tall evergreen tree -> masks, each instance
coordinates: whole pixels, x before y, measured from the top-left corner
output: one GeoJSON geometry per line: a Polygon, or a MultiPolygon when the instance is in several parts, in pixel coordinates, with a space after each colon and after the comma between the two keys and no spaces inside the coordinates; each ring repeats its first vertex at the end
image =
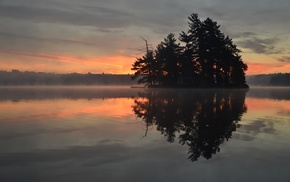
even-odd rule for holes
{"type": "Polygon", "coordinates": [[[204,84],[200,86],[211,87],[228,87],[230,83],[234,85],[245,84],[245,79],[243,82],[244,73],[247,69],[247,67],[241,60],[240,51],[228,36],[226,36],[220,31],[220,27],[216,22],[209,18],[203,21],[199,19],[197,14],[192,14],[189,18],[189,29],[186,34],[184,31],[180,35],[180,40],[185,43],[184,57],[188,58],[192,60],[199,76],[199,80],[204,84]],[[242,68],[238,71],[238,66],[242,66],[242,68]],[[234,62],[237,60],[241,61],[241,63],[234,62]],[[191,57],[188,53],[192,53],[191,57]],[[232,74],[231,71],[236,71],[232,74]],[[229,77],[234,75],[234,78],[229,77]]]}
{"type": "Polygon", "coordinates": [[[233,86],[238,86],[246,84],[245,73],[245,72],[247,69],[248,68],[246,64],[240,59],[237,59],[232,62],[231,73],[231,81],[233,86]]]}
{"type": "Polygon", "coordinates": [[[180,74],[180,53],[182,48],[180,46],[176,41],[174,34],[170,33],[164,40],[164,41],[160,43],[157,47],[156,54],[156,59],[158,63],[159,66],[161,66],[160,69],[162,73],[162,77],[161,82],[166,85],[174,86],[177,85],[178,78],[180,74]]]}
{"type": "Polygon", "coordinates": [[[222,52],[222,45],[221,39],[222,35],[219,29],[220,26],[210,18],[207,18],[206,20],[202,22],[202,29],[204,37],[203,38],[203,42],[201,43],[203,47],[201,54],[202,54],[204,59],[200,61],[202,66],[201,76],[205,79],[205,83],[210,86],[215,86],[217,83],[217,72],[218,74],[220,68],[219,64],[221,60],[220,59],[220,55],[222,52]]]}
{"type": "Polygon", "coordinates": [[[181,63],[182,70],[181,72],[183,77],[190,77],[195,78],[200,74],[201,70],[200,60],[202,59],[200,52],[201,50],[199,49],[203,46],[200,46],[200,45],[202,41],[203,34],[201,25],[203,25],[198,17],[198,15],[193,13],[189,18],[188,27],[189,25],[189,30],[186,32],[182,31],[180,34],[179,40],[185,44],[182,56],[181,63]]]}

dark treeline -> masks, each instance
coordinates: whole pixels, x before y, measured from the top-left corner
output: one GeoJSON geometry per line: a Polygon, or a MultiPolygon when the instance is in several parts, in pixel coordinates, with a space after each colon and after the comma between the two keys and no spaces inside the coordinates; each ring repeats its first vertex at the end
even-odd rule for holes
{"type": "Polygon", "coordinates": [[[139,78],[138,83],[143,83],[149,87],[181,87],[226,88],[242,88],[247,87],[245,79],[245,72],[247,69],[247,65],[242,61],[240,53],[241,52],[233,42],[231,38],[227,36],[220,31],[220,26],[216,22],[209,18],[205,19],[204,21],[200,20],[197,14],[191,14],[188,23],[189,29],[185,32],[181,32],[178,37],[180,44],[176,39],[174,34],[170,33],[157,47],[155,51],[149,50],[146,39],[147,53],[142,57],[137,59],[133,64],[132,70],[135,71],[133,79],[139,78]]]}
{"type": "Polygon", "coordinates": [[[247,76],[247,82],[249,85],[264,86],[290,86],[290,73],[277,73],[275,74],[263,74],[259,75],[247,76]]]}
{"type": "Polygon", "coordinates": [[[13,70],[10,72],[4,71],[0,71],[0,85],[4,86],[15,85],[132,85],[138,83],[131,80],[131,75],[123,75],[103,74],[94,74],[90,73],[84,74],[75,73],[63,74],[48,73],[38,72],[27,72],[29,71],[22,72],[17,70],[13,70]]]}
{"type": "Polygon", "coordinates": [[[145,136],[151,133],[147,133],[150,126],[156,126],[156,129],[162,133],[166,138],[168,142],[172,142],[177,138],[180,144],[188,146],[189,159],[192,161],[196,161],[200,156],[208,159],[220,151],[220,145],[231,138],[234,131],[240,126],[239,122],[243,114],[247,109],[245,103],[246,90],[233,90],[229,91],[225,90],[181,90],[177,91],[171,90],[154,90],[140,93],[140,98],[136,99],[133,108],[134,113],[145,122],[147,129],[145,132],[145,136]]]}

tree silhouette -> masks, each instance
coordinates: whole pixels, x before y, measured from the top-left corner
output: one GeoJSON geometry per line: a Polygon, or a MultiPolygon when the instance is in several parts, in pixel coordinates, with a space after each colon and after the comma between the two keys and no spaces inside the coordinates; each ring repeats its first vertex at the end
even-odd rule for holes
{"type": "Polygon", "coordinates": [[[245,70],[247,70],[247,65],[243,63],[240,59],[237,59],[233,61],[232,64],[231,80],[234,85],[241,85],[246,83],[245,76],[245,70]]]}
{"type": "Polygon", "coordinates": [[[203,21],[200,20],[197,14],[191,14],[188,24],[189,28],[187,32],[181,31],[179,39],[184,46],[181,46],[174,37],[174,34],[170,33],[158,46],[153,57],[149,59],[145,59],[146,56],[141,59],[139,58],[133,65],[132,70],[136,70],[134,79],[141,75],[140,83],[145,83],[150,86],[154,84],[150,83],[153,82],[160,87],[221,87],[225,88],[232,87],[247,87],[245,79],[245,72],[247,69],[247,65],[241,60],[240,52],[241,52],[228,36],[225,36],[220,30],[220,26],[216,22],[209,18],[208,18],[203,21]],[[154,72],[149,71],[148,65],[154,65],[154,72]],[[138,64],[143,61],[148,62],[148,64],[138,64]],[[156,76],[150,77],[153,72],[156,76]],[[149,77],[154,80],[145,79],[149,77]],[[148,72],[140,71],[142,69],[148,72]]]}
{"type": "Polygon", "coordinates": [[[246,109],[244,102],[245,98],[245,91],[241,90],[232,90],[232,92],[222,91],[194,91],[190,90],[186,91],[162,90],[150,90],[145,93],[140,94],[143,98],[136,99],[133,110],[137,117],[141,118],[144,123],[148,126],[156,125],[156,129],[162,133],[168,142],[173,142],[177,137],[180,144],[189,146],[188,152],[190,161],[195,161],[202,156],[209,160],[212,156],[220,151],[220,145],[231,138],[233,132],[240,126],[238,123],[246,109]]]}
{"type": "Polygon", "coordinates": [[[139,85],[141,83],[145,83],[145,85],[155,85],[156,79],[157,74],[156,74],[158,70],[156,66],[156,60],[153,51],[149,51],[141,58],[137,58],[137,59],[134,63],[132,69],[133,70],[135,71],[134,75],[132,78],[133,80],[141,76],[141,77],[138,81],[139,85]]]}
{"type": "Polygon", "coordinates": [[[156,55],[156,60],[158,60],[159,64],[157,65],[161,66],[159,68],[161,71],[160,78],[160,84],[168,85],[172,86],[177,85],[177,79],[179,75],[180,70],[179,67],[180,67],[179,63],[181,47],[180,46],[176,41],[174,34],[170,33],[164,40],[164,42],[162,42],[157,46],[156,55]]]}

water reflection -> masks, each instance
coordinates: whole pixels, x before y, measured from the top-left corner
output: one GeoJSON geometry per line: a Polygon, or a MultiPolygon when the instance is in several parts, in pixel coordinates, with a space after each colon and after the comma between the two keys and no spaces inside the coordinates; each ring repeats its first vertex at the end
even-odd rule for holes
{"type": "Polygon", "coordinates": [[[139,93],[139,98],[135,99],[133,109],[134,112],[137,117],[142,119],[146,124],[147,129],[145,133],[145,137],[147,135],[148,127],[153,126],[165,136],[168,142],[172,142],[177,138],[180,144],[188,146],[189,159],[192,161],[196,161],[201,156],[209,160],[213,155],[220,151],[220,145],[226,140],[232,137],[232,133],[240,126],[239,122],[242,116],[247,110],[245,103],[246,90],[234,90],[228,91],[224,90],[190,91],[182,90],[177,91],[151,90],[146,90],[148,91],[139,93]]]}
{"type": "Polygon", "coordinates": [[[132,89],[128,87],[38,87],[0,88],[0,181],[39,181],[43,182],[82,181],[90,182],[101,181],[148,181],[152,182],[169,181],[266,181],[290,181],[289,171],[290,155],[290,122],[289,118],[290,104],[290,89],[251,89],[246,93],[239,91],[205,90],[168,90],[144,91],[144,89],[132,89]],[[199,162],[190,162],[187,157],[191,159],[199,162]],[[144,125],[148,128],[147,134],[144,125]]]}

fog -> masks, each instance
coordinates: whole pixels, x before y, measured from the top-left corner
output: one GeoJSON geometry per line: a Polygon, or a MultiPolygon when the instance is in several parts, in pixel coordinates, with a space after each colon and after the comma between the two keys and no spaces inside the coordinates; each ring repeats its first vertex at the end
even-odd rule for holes
{"type": "Polygon", "coordinates": [[[31,100],[54,99],[64,98],[68,99],[89,99],[120,98],[127,98],[136,97],[141,88],[135,88],[133,89],[128,86],[0,86],[0,101],[11,100],[15,102],[22,100],[31,100]]]}
{"type": "Polygon", "coordinates": [[[249,76],[246,77],[247,84],[251,86],[290,86],[290,73],[279,73],[275,74],[265,74],[249,76]]]}

